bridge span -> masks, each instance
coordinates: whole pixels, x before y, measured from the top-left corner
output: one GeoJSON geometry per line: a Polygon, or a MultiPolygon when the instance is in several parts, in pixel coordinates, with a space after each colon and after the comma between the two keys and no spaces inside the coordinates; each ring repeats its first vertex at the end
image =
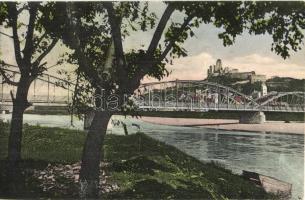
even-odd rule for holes
{"type": "Polygon", "coordinates": [[[273,92],[256,99],[241,93],[234,89],[220,84],[204,81],[182,80],[175,80],[177,81],[159,82],[142,84],[136,92],[136,101],[139,109],[146,110],[162,110],[169,111],[173,110],[194,111],[206,111],[210,110],[231,111],[258,111],[262,112],[266,111],[271,112],[305,112],[305,92],[273,92]]]}
{"type": "MultiPolygon", "coordinates": [[[[218,111],[242,111],[246,113],[253,113],[272,112],[305,113],[305,93],[300,91],[290,92],[271,92],[264,96],[254,99],[250,96],[243,94],[232,88],[216,83],[198,80],[177,80],[173,81],[154,82],[142,84],[134,93],[132,97],[137,109],[143,111],[193,111],[197,112],[218,111]]],[[[28,96],[29,101],[35,105],[62,106],[67,106],[72,103],[72,100],[75,84],[66,80],[47,74],[43,74],[39,79],[35,80],[30,89],[28,96]]],[[[12,101],[8,91],[15,91],[15,87],[6,85],[2,81],[0,87],[1,87],[0,96],[0,110],[11,110],[12,101]]],[[[18,76],[18,71],[8,70],[6,72],[11,74],[11,76],[18,76]]],[[[114,93],[109,98],[117,97],[114,93]]]]}

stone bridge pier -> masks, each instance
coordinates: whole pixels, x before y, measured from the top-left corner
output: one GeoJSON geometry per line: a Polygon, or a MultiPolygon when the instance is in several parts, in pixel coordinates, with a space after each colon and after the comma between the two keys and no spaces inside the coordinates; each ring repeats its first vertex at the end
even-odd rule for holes
{"type": "Polygon", "coordinates": [[[266,122],[266,118],[264,112],[258,111],[249,112],[251,111],[247,112],[245,112],[241,113],[239,121],[239,123],[246,124],[261,124],[265,122],[266,122]]]}

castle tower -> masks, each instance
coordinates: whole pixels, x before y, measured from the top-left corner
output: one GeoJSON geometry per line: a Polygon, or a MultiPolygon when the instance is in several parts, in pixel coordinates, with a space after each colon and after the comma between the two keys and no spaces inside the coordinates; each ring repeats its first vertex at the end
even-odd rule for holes
{"type": "Polygon", "coordinates": [[[210,65],[207,71],[208,75],[207,73],[208,77],[212,75],[213,73],[213,67],[211,66],[210,65]]]}
{"type": "Polygon", "coordinates": [[[215,69],[216,72],[220,72],[222,69],[222,63],[221,59],[217,59],[215,69]]]}

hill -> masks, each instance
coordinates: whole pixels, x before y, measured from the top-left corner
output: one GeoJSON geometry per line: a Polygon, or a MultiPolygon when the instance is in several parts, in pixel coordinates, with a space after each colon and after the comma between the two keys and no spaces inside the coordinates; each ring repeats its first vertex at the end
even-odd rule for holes
{"type": "MultiPolygon", "coordinates": [[[[261,89],[261,83],[259,82],[252,83],[248,80],[237,79],[235,78],[229,78],[231,77],[224,75],[220,75],[222,76],[210,77],[206,79],[206,80],[210,82],[213,82],[221,84],[232,88],[237,90],[238,91],[247,95],[251,95],[256,91],[260,91],[261,89]]],[[[267,89],[268,87],[268,92],[273,91],[282,92],[305,91],[305,79],[297,79],[289,77],[272,77],[266,81],[267,89]]]]}

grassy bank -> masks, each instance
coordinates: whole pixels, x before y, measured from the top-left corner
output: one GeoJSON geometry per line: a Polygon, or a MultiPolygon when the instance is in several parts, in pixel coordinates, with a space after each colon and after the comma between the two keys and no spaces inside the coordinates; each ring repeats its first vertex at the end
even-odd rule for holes
{"type": "MultiPolygon", "coordinates": [[[[143,134],[136,134],[127,136],[107,135],[103,152],[104,156],[104,162],[103,169],[107,177],[107,184],[114,183],[119,186],[117,190],[103,193],[103,197],[107,199],[171,199],[175,198],[184,199],[222,199],[226,198],[241,199],[256,199],[273,198],[260,188],[216,164],[211,163],[205,164],[171,146],[155,140],[143,134]]],[[[58,166],[66,165],[69,166],[73,163],[79,162],[81,155],[82,148],[86,135],[84,132],[57,128],[46,128],[25,125],[24,130],[23,145],[22,156],[24,160],[23,165],[25,173],[25,179],[27,190],[23,197],[53,197],[72,198],[77,196],[77,183],[66,178],[57,173],[53,180],[62,188],[66,191],[52,189],[46,190],[42,188],[41,180],[32,176],[39,170],[43,170],[53,165],[58,166]]],[[[5,171],[5,161],[7,148],[8,128],[8,124],[0,123],[0,173],[1,171],[0,182],[1,190],[0,197],[3,196],[4,184],[3,179],[5,171]]]]}

